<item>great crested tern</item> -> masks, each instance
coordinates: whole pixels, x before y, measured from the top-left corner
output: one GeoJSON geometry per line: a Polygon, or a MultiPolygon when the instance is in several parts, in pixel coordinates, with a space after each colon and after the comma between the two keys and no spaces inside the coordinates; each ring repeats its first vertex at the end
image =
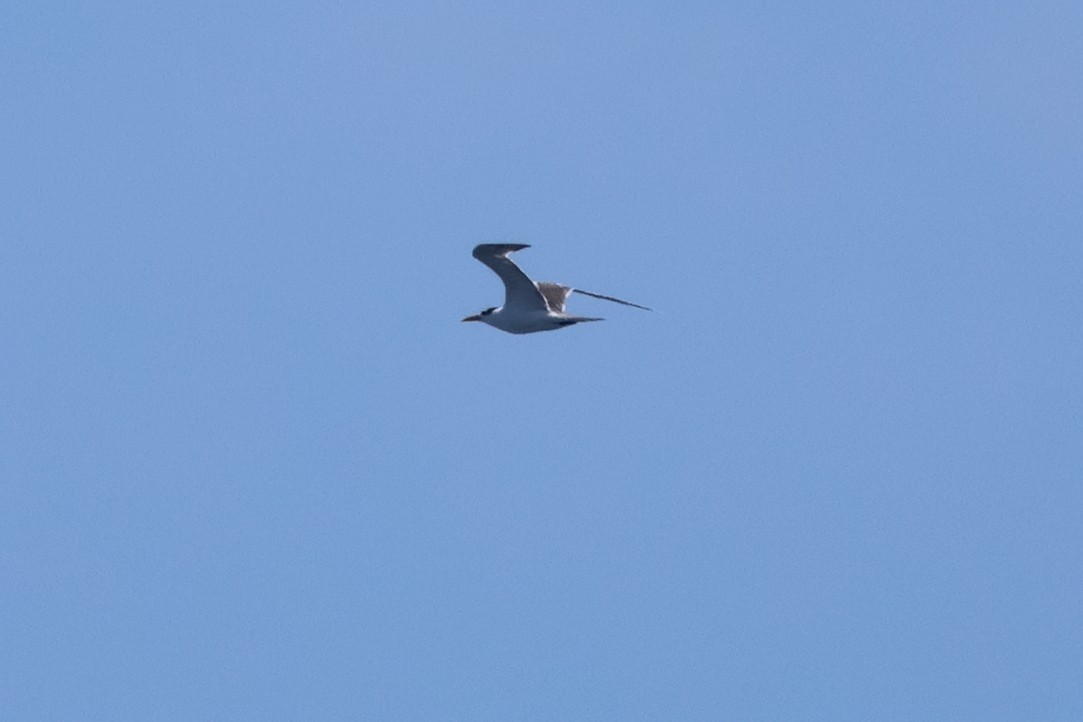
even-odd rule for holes
{"type": "Polygon", "coordinates": [[[616,298],[554,283],[533,281],[509,258],[508,254],[530,247],[526,244],[480,244],[473,249],[473,256],[494,271],[505,284],[505,301],[503,307],[490,307],[478,314],[466,317],[462,321],[479,321],[506,332],[516,334],[524,334],[558,329],[578,323],[605,320],[601,318],[570,315],[565,312],[565,302],[572,292],[650,311],[650,308],[616,298]]]}

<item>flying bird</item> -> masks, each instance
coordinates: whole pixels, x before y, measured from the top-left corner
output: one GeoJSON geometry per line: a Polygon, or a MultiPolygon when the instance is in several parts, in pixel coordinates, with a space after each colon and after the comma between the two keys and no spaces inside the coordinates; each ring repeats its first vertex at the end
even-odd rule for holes
{"type": "Polygon", "coordinates": [[[495,272],[505,284],[505,301],[503,307],[490,307],[478,314],[466,317],[462,321],[479,321],[506,332],[517,334],[524,334],[558,329],[578,323],[605,320],[600,318],[571,315],[565,312],[565,302],[572,292],[650,311],[647,307],[612,297],[569,287],[557,283],[533,281],[507,256],[513,252],[528,248],[528,244],[480,244],[473,249],[473,256],[495,272]]]}

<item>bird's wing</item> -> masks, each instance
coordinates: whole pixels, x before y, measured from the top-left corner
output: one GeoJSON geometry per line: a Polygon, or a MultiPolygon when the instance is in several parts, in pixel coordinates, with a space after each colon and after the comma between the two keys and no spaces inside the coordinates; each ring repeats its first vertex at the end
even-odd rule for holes
{"type": "Polygon", "coordinates": [[[563,314],[567,297],[572,293],[573,289],[569,287],[554,283],[548,282],[536,282],[535,285],[544,298],[550,311],[563,314]]]}
{"type": "Polygon", "coordinates": [[[535,284],[508,258],[508,254],[529,247],[527,244],[480,244],[473,249],[473,256],[494,271],[505,284],[506,292],[504,307],[522,310],[534,310],[544,313],[548,311],[546,300],[535,284]]]}
{"type": "Polygon", "coordinates": [[[572,289],[571,292],[577,293],[600,299],[606,300],[633,307],[645,310],[652,311],[653,309],[637,304],[619,299],[614,297],[604,295],[586,291],[579,289],[572,289]]]}

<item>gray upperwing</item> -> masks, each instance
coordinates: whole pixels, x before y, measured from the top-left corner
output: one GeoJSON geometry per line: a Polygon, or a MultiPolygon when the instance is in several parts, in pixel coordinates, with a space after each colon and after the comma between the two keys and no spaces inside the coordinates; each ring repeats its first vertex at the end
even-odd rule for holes
{"type": "Polygon", "coordinates": [[[505,307],[546,312],[548,308],[546,300],[534,283],[508,257],[510,253],[530,247],[526,244],[480,244],[473,249],[473,256],[494,271],[505,284],[505,307]]]}
{"type": "Polygon", "coordinates": [[[564,313],[566,300],[573,290],[572,288],[551,282],[536,282],[535,284],[547,303],[549,310],[556,313],[564,313]]]}

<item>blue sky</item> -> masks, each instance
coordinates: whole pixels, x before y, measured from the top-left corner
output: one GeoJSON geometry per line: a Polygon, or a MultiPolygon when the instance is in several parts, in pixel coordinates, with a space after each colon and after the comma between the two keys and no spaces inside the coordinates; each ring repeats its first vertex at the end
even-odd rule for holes
{"type": "Polygon", "coordinates": [[[2,190],[0,261],[0,715],[5,719],[390,719],[1078,720],[1083,717],[1083,333],[1083,89],[1083,11],[1078,3],[547,3],[51,3],[14,0],[0,10],[2,190]],[[532,243],[517,259],[529,274],[659,308],[654,314],[573,296],[570,309],[608,321],[519,338],[458,319],[503,300],[499,280],[469,255],[476,242],[532,243]]]}

